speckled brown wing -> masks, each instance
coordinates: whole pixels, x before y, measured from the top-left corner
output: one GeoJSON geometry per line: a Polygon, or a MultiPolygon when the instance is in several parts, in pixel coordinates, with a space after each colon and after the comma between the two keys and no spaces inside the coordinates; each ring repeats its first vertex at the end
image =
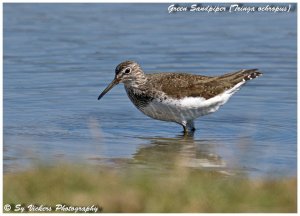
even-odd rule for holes
{"type": "Polygon", "coordinates": [[[185,97],[202,97],[208,99],[220,94],[229,89],[233,88],[237,84],[243,81],[250,80],[262,74],[256,70],[258,69],[251,69],[249,70],[242,70],[237,72],[225,74],[220,76],[213,77],[197,75],[178,73],[170,73],[150,74],[147,76],[151,76],[151,84],[154,88],[163,92],[170,97],[178,99],[185,97]]]}

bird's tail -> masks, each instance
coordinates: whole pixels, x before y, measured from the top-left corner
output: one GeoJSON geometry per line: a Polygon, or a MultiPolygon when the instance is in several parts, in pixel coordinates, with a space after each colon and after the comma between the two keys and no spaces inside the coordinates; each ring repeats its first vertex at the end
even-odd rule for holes
{"type": "Polygon", "coordinates": [[[230,81],[232,83],[239,83],[241,82],[250,80],[262,75],[262,73],[257,70],[259,69],[245,69],[237,72],[231,73],[226,74],[221,76],[222,79],[230,81]]]}

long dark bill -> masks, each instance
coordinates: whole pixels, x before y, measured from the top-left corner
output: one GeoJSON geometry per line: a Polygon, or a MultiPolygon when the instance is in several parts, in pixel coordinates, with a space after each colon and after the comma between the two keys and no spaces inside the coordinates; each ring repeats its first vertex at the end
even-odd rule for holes
{"type": "Polygon", "coordinates": [[[116,85],[120,82],[116,79],[114,79],[103,91],[99,96],[98,99],[99,100],[110,90],[116,85]]]}

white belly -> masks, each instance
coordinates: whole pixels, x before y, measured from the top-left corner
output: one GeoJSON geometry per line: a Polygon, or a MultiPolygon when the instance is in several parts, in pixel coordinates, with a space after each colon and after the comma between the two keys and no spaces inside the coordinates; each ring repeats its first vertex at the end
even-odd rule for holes
{"type": "Polygon", "coordinates": [[[186,97],[182,99],[178,100],[172,99],[170,98],[165,100],[159,101],[161,100],[156,99],[149,103],[147,106],[139,108],[144,114],[155,119],[166,121],[170,121],[174,122],[181,123],[185,121],[193,120],[197,118],[217,111],[222,105],[226,103],[229,99],[239,88],[244,82],[238,84],[233,88],[224,92],[224,93],[218,95],[212,98],[208,99],[203,98],[199,97],[195,98],[196,97],[186,97]]]}

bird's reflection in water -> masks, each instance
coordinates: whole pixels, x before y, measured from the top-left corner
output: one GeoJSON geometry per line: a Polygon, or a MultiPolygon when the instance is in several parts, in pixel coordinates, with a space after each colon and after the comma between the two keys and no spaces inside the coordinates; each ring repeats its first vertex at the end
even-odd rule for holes
{"type": "Polygon", "coordinates": [[[194,140],[193,136],[178,136],[174,138],[148,137],[139,137],[140,139],[149,141],[149,144],[137,150],[133,157],[133,162],[136,164],[143,165],[147,167],[151,167],[168,168],[176,166],[190,168],[203,169],[216,170],[225,173],[229,174],[226,168],[226,164],[221,157],[214,153],[214,148],[217,144],[217,142],[212,140],[194,140]]]}

